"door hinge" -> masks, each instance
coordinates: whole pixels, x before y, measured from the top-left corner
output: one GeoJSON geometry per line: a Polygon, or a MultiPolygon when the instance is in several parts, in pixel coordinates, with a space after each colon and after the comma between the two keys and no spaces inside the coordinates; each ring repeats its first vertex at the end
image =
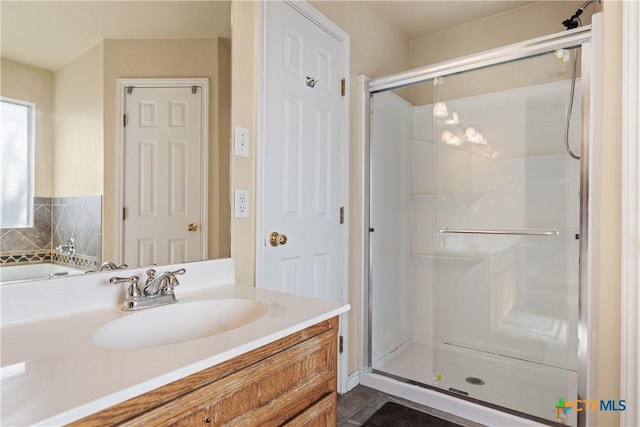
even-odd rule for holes
{"type": "Polygon", "coordinates": [[[341,96],[345,96],[346,94],[346,79],[344,78],[342,78],[341,83],[341,96]]]}
{"type": "Polygon", "coordinates": [[[339,353],[343,353],[344,351],[344,342],[343,337],[341,334],[339,337],[339,344],[338,349],[339,353]]]}
{"type": "Polygon", "coordinates": [[[339,222],[340,224],[344,224],[344,207],[340,207],[339,218],[339,222]]]}
{"type": "Polygon", "coordinates": [[[122,220],[125,220],[127,216],[127,209],[128,208],[124,207],[122,209],[122,220]]]}
{"type": "Polygon", "coordinates": [[[123,114],[123,127],[126,127],[127,123],[127,115],[125,114],[123,114]]]}

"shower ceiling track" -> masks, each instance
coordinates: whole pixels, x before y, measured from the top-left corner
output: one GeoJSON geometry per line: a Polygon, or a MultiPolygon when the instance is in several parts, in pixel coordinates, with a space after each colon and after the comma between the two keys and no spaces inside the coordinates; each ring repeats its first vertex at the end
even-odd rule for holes
{"type": "Polygon", "coordinates": [[[374,93],[429,81],[435,78],[481,68],[550,52],[557,49],[578,46],[590,40],[591,30],[591,24],[577,28],[498,48],[440,63],[370,80],[368,84],[369,94],[374,93]]]}

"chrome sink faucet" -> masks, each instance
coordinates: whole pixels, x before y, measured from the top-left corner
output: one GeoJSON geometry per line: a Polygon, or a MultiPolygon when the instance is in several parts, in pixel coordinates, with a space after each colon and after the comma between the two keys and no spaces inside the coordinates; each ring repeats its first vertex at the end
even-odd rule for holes
{"type": "Polygon", "coordinates": [[[144,286],[141,291],[138,276],[122,277],[114,277],[110,278],[109,283],[113,284],[128,283],[128,285],[123,306],[123,311],[130,311],[153,307],[177,302],[173,288],[180,284],[175,276],[185,274],[186,270],[182,268],[175,271],[168,271],[156,277],[156,272],[153,268],[146,271],[147,277],[144,286]]]}
{"type": "Polygon", "coordinates": [[[172,272],[166,272],[156,277],[156,270],[152,269],[147,270],[147,279],[143,291],[144,295],[149,296],[154,296],[160,294],[173,294],[173,288],[180,284],[175,275],[182,275],[187,271],[183,268],[172,272]]]}

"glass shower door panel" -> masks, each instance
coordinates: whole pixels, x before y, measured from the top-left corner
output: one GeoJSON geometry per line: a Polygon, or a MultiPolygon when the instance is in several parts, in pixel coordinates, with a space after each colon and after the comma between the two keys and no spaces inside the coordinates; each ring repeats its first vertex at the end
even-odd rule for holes
{"type": "MultiPolygon", "coordinates": [[[[554,400],[575,396],[577,363],[579,188],[580,161],[570,157],[565,148],[564,136],[571,83],[571,63],[564,62],[550,54],[437,79],[434,110],[442,113],[436,119],[436,224],[434,232],[435,372],[438,386],[546,418],[555,419],[554,400]],[[509,391],[514,383],[526,391],[526,400],[509,391]]],[[[574,152],[579,152],[579,75],[568,139],[574,152]]]]}

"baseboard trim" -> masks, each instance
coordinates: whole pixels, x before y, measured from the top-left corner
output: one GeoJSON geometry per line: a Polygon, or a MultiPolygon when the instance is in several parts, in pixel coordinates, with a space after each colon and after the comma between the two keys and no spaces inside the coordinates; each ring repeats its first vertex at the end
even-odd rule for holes
{"type": "Polygon", "coordinates": [[[351,390],[360,384],[360,374],[358,370],[356,370],[348,376],[347,383],[347,392],[351,390]]]}

